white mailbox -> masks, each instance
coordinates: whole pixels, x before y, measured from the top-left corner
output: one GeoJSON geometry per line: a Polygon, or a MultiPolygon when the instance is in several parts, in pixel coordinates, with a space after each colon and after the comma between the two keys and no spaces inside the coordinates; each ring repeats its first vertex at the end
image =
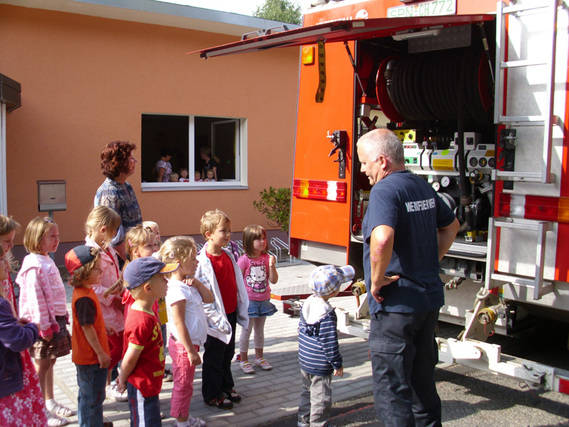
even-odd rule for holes
{"type": "Polygon", "coordinates": [[[38,187],[38,211],[41,212],[62,211],[66,210],[66,180],[47,180],[45,181],[37,181],[38,187]]]}

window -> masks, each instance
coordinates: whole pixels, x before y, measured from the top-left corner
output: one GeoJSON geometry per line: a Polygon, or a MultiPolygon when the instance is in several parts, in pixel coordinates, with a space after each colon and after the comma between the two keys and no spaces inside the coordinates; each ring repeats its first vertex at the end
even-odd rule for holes
{"type": "Polygon", "coordinates": [[[142,114],[141,161],[142,187],[143,191],[162,191],[246,188],[247,184],[246,161],[246,120],[236,118],[172,115],[142,114]],[[168,155],[172,170],[180,178],[183,170],[187,171],[188,182],[171,181],[167,182],[157,182],[159,177],[157,164],[162,158],[167,161],[168,155]],[[218,179],[213,182],[205,181],[208,168],[215,172],[218,179]]]}

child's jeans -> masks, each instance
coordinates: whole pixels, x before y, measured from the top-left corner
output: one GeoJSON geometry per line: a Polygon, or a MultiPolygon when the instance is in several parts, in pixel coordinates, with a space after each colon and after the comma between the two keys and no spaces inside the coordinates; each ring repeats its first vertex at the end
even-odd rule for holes
{"type": "Polygon", "coordinates": [[[80,426],[103,426],[103,403],[105,399],[105,392],[108,368],[99,368],[100,364],[92,365],[76,365],[77,375],[77,381],[79,390],[78,395],[78,421],[80,426]]]}
{"type": "MultiPolygon", "coordinates": [[[[172,360],[173,380],[173,388],[171,398],[171,409],[170,414],[173,418],[188,417],[191,400],[193,393],[193,384],[196,366],[190,365],[188,354],[181,342],[175,342],[172,335],[169,340],[169,352],[172,360]]],[[[199,352],[199,345],[194,345],[195,350],[199,352]]]]}
{"type": "Polygon", "coordinates": [[[303,424],[318,427],[327,426],[331,414],[332,400],[332,394],[331,383],[332,375],[324,376],[311,375],[301,369],[302,377],[302,389],[298,413],[298,424],[301,425],[303,424]]]}
{"type": "Polygon", "coordinates": [[[147,426],[158,427],[162,427],[162,422],[160,414],[160,408],[159,395],[147,397],[144,397],[139,390],[127,381],[128,400],[130,412],[130,423],[131,427],[147,426]]]}

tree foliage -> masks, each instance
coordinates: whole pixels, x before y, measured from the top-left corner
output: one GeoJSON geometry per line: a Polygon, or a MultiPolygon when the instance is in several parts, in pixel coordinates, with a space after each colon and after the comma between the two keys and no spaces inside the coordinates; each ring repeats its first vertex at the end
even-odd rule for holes
{"type": "Polygon", "coordinates": [[[265,2],[262,6],[258,6],[255,12],[253,12],[253,16],[266,19],[288,23],[291,23],[300,25],[302,15],[300,6],[292,1],[286,0],[265,0],[265,2]]]}
{"type": "Polygon", "coordinates": [[[291,192],[290,188],[276,188],[270,187],[269,190],[263,189],[260,193],[260,201],[253,201],[254,208],[266,216],[271,223],[279,226],[282,231],[288,232],[290,215],[291,192]]]}

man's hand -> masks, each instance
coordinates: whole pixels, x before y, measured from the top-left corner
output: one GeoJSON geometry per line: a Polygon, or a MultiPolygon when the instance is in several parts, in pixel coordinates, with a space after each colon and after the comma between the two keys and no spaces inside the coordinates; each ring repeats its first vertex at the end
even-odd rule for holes
{"type": "Polygon", "coordinates": [[[382,303],[384,299],[383,298],[383,297],[379,295],[380,293],[381,288],[382,288],[398,280],[401,277],[398,275],[395,275],[391,276],[384,276],[382,281],[379,285],[377,284],[372,284],[371,288],[372,296],[378,303],[382,303]]]}

